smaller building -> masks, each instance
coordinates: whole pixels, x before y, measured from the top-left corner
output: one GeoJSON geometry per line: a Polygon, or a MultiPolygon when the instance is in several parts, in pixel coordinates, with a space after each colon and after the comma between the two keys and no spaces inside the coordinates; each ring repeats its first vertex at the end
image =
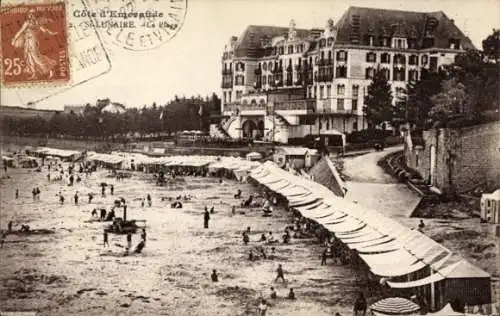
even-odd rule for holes
{"type": "Polygon", "coordinates": [[[65,105],[64,108],[63,112],[66,114],[70,114],[73,113],[77,115],[82,115],[84,112],[86,105],[65,105]]]}
{"type": "Polygon", "coordinates": [[[273,160],[276,164],[282,168],[291,168],[296,170],[303,169],[309,169],[321,158],[316,149],[311,149],[303,147],[277,147],[273,156],[273,160]]]}
{"type": "Polygon", "coordinates": [[[112,113],[117,114],[121,114],[125,112],[126,112],[125,106],[122,104],[115,102],[113,102],[103,107],[101,111],[104,112],[112,113]]]}

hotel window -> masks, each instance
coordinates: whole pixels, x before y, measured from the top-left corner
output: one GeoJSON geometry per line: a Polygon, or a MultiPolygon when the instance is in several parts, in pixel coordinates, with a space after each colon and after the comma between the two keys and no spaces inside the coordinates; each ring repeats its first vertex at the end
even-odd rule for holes
{"type": "Polygon", "coordinates": [[[390,79],[390,70],[386,68],[383,68],[379,71],[381,71],[387,81],[391,80],[390,79]]]}
{"type": "Polygon", "coordinates": [[[390,55],[387,53],[382,53],[381,56],[381,63],[390,63],[390,55]]]}
{"type": "Polygon", "coordinates": [[[232,93],[230,92],[228,92],[228,103],[231,103],[232,93]]]}
{"type": "Polygon", "coordinates": [[[288,54],[293,54],[294,49],[293,51],[293,45],[289,45],[288,48],[288,54]]]}
{"type": "Polygon", "coordinates": [[[320,48],[322,48],[326,46],[326,40],[325,39],[321,39],[319,45],[320,48]]]}
{"type": "Polygon", "coordinates": [[[267,79],[268,77],[267,81],[269,85],[272,85],[272,77],[273,76],[269,75],[268,75],[267,79]]]}
{"type": "Polygon", "coordinates": [[[339,78],[347,78],[347,67],[343,66],[339,66],[337,67],[336,68],[336,77],[339,78]]]}
{"type": "Polygon", "coordinates": [[[393,80],[396,81],[405,81],[405,68],[394,68],[393,71],[393,80]]]}
{"type": "Polygon", "coordinates": [[[409,56],[409,65],[418,65],[418,56],[414,55],[410,55],[412,56],[409,56]]]}
{"type": "Polygon", "coordinates": [[[406,63],[406,59],[404,55],[400,54],[396,54],[395,56],[394,54],[394,63],[397,64],[404,64],[406,63]]]}
{"type": "Polygon", "coordinates": [[[390,42],[388,37],[381,37],[380,40],[380,45],[383,47],[390,47],[390,42]]]}
{"type": "Polygon", "coordinates": [[[262,68],[265,72],[267,69],[267,64],[265,61],[262,65],[262,68]]]}
{"type": "Polygon", "coordinates": [[[302,53],[304,50],[304,44],[300,44],[298,45],[297,46],[297,51],[298,53],[302,53]]]}
{"type": "Polygon", "coordinates": [[[345,85],[341,84],[337,85],[337,95],[342,96],[346,95],[345,94],[345,85]]]}
{"type": "Polygon", "coordinates": [[[311,93],[310,89],[306,89],[306,98],[311,98],[311,93]]]}
{"type": "Polygon", "coordinates": [[[240,100],[242,96],[242,91],[236,91],[236,100],[240,100]]]}
{"type": "Polygon", "coordinates": [[[320,59],[322,62],[325,58],[324,59],[325,53],[324,51],[321,51],[320,55],[320,59]]]}
{"type": "Polygon", "coordinates": [[[411,69],[413,70],[409,70],[409,81],[414,81],[414,82],[418,80],[418,72],[419,71],[411,69]]]}
{"type": "Polygon", "coordinates": [[[320,93],[319,98],[322,99],[324,98],[324,87],[322,86],[320,86],[319,91],[320,93]]]}
{"type": "Polygon", "coordinates": [[[278,54],[283,55],[284,53],[284,48],[285,47],[281,46],[279,47],[278,48],[278,54]]]}
{"type": "Polygon", "coordinates": [[[343,111],[345,109],[344,106],[344,99],[337,99],[337,109],[343,111]]]}
{"type": "Polygon", "coordinates": [[[328,44],[326,45],[331,46],[333,43],[333,37],[329,37],[328,40],[328,44]]]}
{"type": "Polygon", "coordinates": [[[343,62],[347,61],[347,52],[345,51],[338,51],[336,55],[337,62],[338,61],[345,61],[343,62]]]}
{"type": "Polygon", "coordinates": [[[267,76],[262,76],[262,84],[265,85],[267,84],[267,76]]]}
{"type": "Polygon", "coordinates": [[[326,92],[327,98],[330,98],[331,96],[331,85],[327,85],[326,88],[326,92]]]}
{"type": "Polygon", "coordinates": [[[365,35],[363,38],[363,44],[366,46],[374,46],[374,37],[371,35],[365,35]]]}
{"type": "Polygon", "coordinates": [[[352,88],[352,97],[353,99],[357,99],[359,94],[359,85],[353,85],[352,88]]]}
{"type": "Polygon", "coordinates": [[[427,55],[423,55],[422,58],[422,65],[426,65],[428,62],[428,57],[427,55]]]}
{"type": "Polygon", "coordinates": [[[268,63],[268,68],[270,72],[272,68],[272,63],[270,60],[268,63]]]}
{"type": "Polygon", "coordinates": [[[352,99],[351,102],[352,100],[352,104],[351,106],[353,111],[356,111],[358,106],[358,99],[352,99]]]}
{"type": "Polygon", "coordinates": [[[394,38],[393,41],[393,47],[396,48],[402,49],[406,48],[406,39],[400,38],[394,38]]]}
{"type": "Polygon", "coordinates": [[[373,79],[375,75],[375,69],[371,67],[367,68],[366,67],[365,74],[365,79],[373,79]]]}
{"type": "Polygon", "coordinates": [[[328,61],[331,62],[332,58],[332,52],[330,51],[328,51],[328,61]]]}
{"type": "Polygon", "coordinates": [[[367,53],[366,57],[366,61],[369,62],[376,62],[376,54],[374,52],[371,52],[367,53]]]}
{"type": "Polygon", "coordinates": [[[223,102],[226,103],[227,98],[227,94],[225,91],[223,94],[223,102]]]}
{"type": "Polygon", "coordinates": [[[315,98],[317,94],[317,88],[315,85],[313,88],[313,98],[315,98]]]}
{"type": "Polygon", "coordinates": [[[358,122],[356,121],[353,122],[353,127],[352,127],[354,131],[357,131],[358,129],[358,122]]]}
{"type": "Polygon", "coordinates": [[[330,130],[330,120],[327,119],[326,124],[326,130],[330,130]]]}

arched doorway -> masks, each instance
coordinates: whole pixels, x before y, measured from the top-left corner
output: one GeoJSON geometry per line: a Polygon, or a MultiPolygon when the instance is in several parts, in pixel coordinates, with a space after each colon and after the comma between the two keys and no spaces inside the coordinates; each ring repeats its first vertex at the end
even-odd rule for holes
{"type": "Polygon", "coordinates": [[[254,132],[256,129],[257,131],[257,126],[255,122],[251,120],[247,120],[243,123],[242,127],[243,135],[244,138],[253,138],[254,132]]]}

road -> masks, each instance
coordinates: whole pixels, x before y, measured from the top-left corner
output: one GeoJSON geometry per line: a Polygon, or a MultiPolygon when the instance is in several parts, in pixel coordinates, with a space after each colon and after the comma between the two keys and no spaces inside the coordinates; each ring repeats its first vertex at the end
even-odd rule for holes
{"type": "Polygon", "coordinates": [[[395,147],[387,148],[381,152],[373,152],[363,155],[344,159],[344,173],[350,178],[345,184],[348,190],[346,199],[356,202],[364,206],[374,209],[407,225],[413,225],[415,221],[407,220],[419,202],[421,198],[407,187],[406,184],[400,183],[376,164],[377,162],[385,156],[396,151],[403,150],[401,146],[395,147]]]}

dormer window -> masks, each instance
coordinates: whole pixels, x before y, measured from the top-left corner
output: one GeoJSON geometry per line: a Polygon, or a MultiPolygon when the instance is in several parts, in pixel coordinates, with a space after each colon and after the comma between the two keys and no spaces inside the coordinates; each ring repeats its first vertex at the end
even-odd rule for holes
{"type": "Polygon", "coordinates": [[[294,51],[293,46],[294,45],[289,45],[288,48],[288,54],[293,54],[294,51]]]}
{"type": "Polygon", "coordinates": [[[409,50],[410,49],[416,49],[417,43],[416,39],[412,38],[407,40],[409,50]]]}
{"type": "Polygon", "coordinates": [[[321,39],[319,43],[319,47],[322,48],[326,46],[326,40],[325,39],[321,39]]]}
{"type": "Polygon", "coordinates": [[[298,45],[297,46],[297,51],[298,53],[302,53],[304,50],[304,44],[300,44],[298,45]]]}
{"type": "Polygon", "coordinates": [[[404,38],[393,38],[392,45],[393,48],[404,49],[407,47],[406,43],[406,39],[404,38]]]}
{"type": "Polygon", "coordinates": [[[371,52],[367,53],[366,57],[366,61],[369,62],[376,62],[376,54],[374,52],[371,52]]]}
{"type": "Polygon", "coordinates": [[[383,47],[390,47],[390,41],[389,37],[381,37],[380,40],[380,45],[383,47]]]}
{"type": "MultiPolygon", "coordinates": [[[[262,65],[262,68],[265,72],[267,69],[267,64],[265,61],[262,65]]],[[[259,63],[259,67],[260,69],[260,65],[259,63]]]]}
{"type": "Polygon", "coordinates": [[[434,46],[434,38],[430,37],[426,37],[426,39],[425,37],[422,43],[422,47],[423,49],[428,48],[430,48],[434,46]]]}
{"type": "Polygon", "coordinates": [[[327,45],[329,46],[333,45],[333,37],[329,37],[327,41],[327,45]]]}
{"type": "Polygon", "coordinates": [[[279,55],[283,55],[284,53],[284,48],[285,47],[282,46],[278,47],[278,53],[279,55]]]}
{"type": "Polygon", "coordinates": [[[452,49],[460,49],[460,40],[458,39],[450,39],[449,42],[449,48],[452,49]]]}

